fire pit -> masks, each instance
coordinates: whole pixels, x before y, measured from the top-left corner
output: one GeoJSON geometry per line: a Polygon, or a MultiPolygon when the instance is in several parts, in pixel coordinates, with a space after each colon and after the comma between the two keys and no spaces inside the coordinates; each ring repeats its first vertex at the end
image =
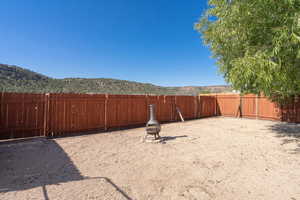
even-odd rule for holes
{"type": "Polygon", "coordinates": [[[160,137],[159,133],[161,129],[161,127],[159,123],[156,119],[155,110],[155,106],[156,105],[152,104],[150,105],[149,106],[149,112],[150,118],[146,125],[146,134],[144,138],[144,142],[145,140],[149,140],[149,136],[151,136],[151,140],[149,141],[156,141],[160,139],[160,137]]]}

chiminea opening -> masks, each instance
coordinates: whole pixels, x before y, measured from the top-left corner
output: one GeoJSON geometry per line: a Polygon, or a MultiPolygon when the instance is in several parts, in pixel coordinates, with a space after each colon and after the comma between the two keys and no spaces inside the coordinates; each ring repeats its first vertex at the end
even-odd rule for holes
{"type": "Polygon", "coordinates": [[[154,140],[159,139],[160,137],[159,133],[161,129],[161,127],[159,123],[156,119],[156,113],[155,106],[156,105],[153,104],[149,105],[149,118],[150,118],[146,125],[146,131],[145,140],[149,135],[154,136],[154,140]]]}

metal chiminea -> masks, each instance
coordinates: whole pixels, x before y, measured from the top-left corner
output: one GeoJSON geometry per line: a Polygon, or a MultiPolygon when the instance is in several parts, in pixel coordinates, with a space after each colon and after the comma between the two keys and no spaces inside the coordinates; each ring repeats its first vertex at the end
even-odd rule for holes
{"type": "Polygon", "coordinates": [[[160,133],[161,127],[159,123],[156,119],[155,110],[155,106],[156,105],[152,104],[150,106],[149,104],[149,108],[150,120],[147,122],[146,127],[146,131],[145,140],[148,135],[154,135],[154,138],[155,140],[160,138],[159,131],[160,133]]]}

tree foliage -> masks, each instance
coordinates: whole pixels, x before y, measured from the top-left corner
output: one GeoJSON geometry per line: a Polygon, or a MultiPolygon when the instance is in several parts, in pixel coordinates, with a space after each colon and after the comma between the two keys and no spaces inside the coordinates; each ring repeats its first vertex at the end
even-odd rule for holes
{"type": "Polygon", "coordinates": [[[204,41],[210,48],[217,61],[220,71],[228,82],[232,84],[233,88],[239,90],[243,93],[263,93],[267,96],[279,101],[300,94],[300,0],[209,0],[209,7],[195,26],[195,27],[202,35],[204,41]]]}

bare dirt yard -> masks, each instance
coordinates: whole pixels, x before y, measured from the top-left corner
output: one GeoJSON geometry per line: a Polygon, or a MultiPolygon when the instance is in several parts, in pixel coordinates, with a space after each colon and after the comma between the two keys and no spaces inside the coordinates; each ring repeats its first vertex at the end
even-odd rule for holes
{"type": "Polygon", "coordinates": [[[112,199],[127,199],[148,200],[153,199],[166,200],[170,199],[187,200],[195,199],[204,200],[209,199],[230,200],[234,199],[277,200],[300,200],[300,125],[245,119],[221,118],[209,118],[179,123],[163,124],[161,133],[165,142],[156,144],[140,142],[146,130],[141,128],[82,136],[59,138],[50,140],[44,139],[38,139],[20,142],[0,143],[0,200],[21,200],[34,199],[41,200],[112,199]]]}

